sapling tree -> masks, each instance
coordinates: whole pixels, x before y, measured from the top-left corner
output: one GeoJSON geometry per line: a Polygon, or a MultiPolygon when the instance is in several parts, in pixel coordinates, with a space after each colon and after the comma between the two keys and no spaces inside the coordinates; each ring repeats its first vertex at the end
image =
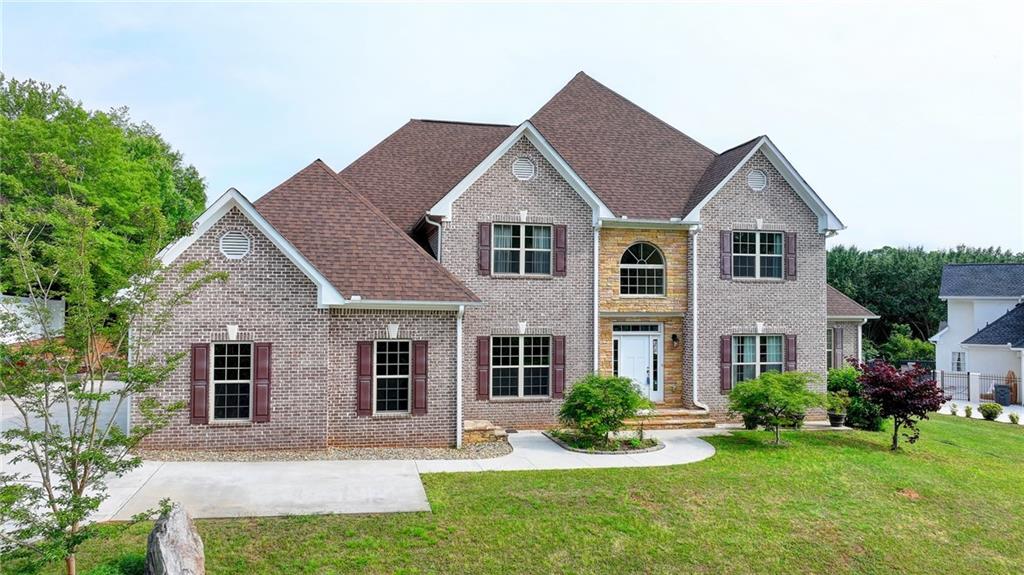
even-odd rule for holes
{"type": "MultiPolygon", "coordinates": [[[[130,451],[185,405],[148,399],[139,402],[131,426],[121,421],[130,399],[165,381],[183,356],[156,354],[151,345],[177,307],[187,304],[190,294],[223,276],[205,273],[201,263],[176,271],[186,277],[165,281],[170,272],[161,268],[151,256],[139,256],[123,269],[123,284],[106,290],[96,288],[91,271],[107,232],[101,233],[93,209],[62,196],[46,212],[0,205],[0,253],[9,283],[2,288],[26,295],[20,305],[5,299],[0,310],[0,397],[18,421],[0,434],[0,455],[14,471],[0,473],[0,552],[32,562],[63,561],[68,574],[76,573],[75,550],[96,532],[90,517],[107,497],[106,481],[141,465],[141,460],[130,451]],[[58,299],[66,301],[63,328],[58,330],[47,301],[58,299]]],[[[161,221],[159,213],[140,213],[136,217],[157,227],[161,221]]],[[[153,248],[139,252],[154,254],[153,248]]]]}
{"type": "Polygon", "coordinates": [[[883,418],[891,418],[893,422],[893,430],[891,450],[898,450],[901,431],[910,443],[915,443],[921,434],[916,424],[921,420],[928,419],[928,414],[939,410],[950,397],[945,396],[932,377],[929,369],[921,367],[901,370],[884,361],[879,360],[859,365],[862,395],[878,407],[883,418]]]}
{"type": "Polygon", "coordinates": [[[729,409],[732,414],[740,414],[750,417],[756,417],[765,425],[774,430],[774,445],[781,445],[780,426],[794,421],[809,408],[822,405],[824,395],[810,391],[809,384],[820,379],[816,374],[804,372],[765,372],[758,378],[740,383],[729,393],[729,409]]]}

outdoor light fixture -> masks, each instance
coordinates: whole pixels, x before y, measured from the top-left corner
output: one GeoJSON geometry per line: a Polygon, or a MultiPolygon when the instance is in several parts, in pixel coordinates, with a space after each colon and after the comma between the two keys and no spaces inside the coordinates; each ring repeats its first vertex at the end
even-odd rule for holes
{"type": "Polygon", "coordinates": [[[673,348],[677,348],[679,345],[679,338],[677,334],[672,334],[671,336],[671,340],[673,348]]]}

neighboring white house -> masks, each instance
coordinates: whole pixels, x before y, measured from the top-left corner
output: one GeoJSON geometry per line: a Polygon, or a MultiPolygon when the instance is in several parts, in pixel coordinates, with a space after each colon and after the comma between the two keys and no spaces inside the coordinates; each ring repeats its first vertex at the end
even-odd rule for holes
{"type": "MultiPolygon", "coordinates": [[[[41,338],[44,332],[42,325],[34,316],[30,307],[32,300],[26,297],[0,295],[0,318],[14,316],[18,325],[17,331],[11,332],[5,323],[1,323],[0,343],[10,344],[22,341],[29,341],[41,338]]],[[[64,330],[65,318],[65,300],[46,300],[49,329],[50,333],[60,333],[64,330]]]]}
{"type": "Polygon", "coordinates": [[[936,369],[946,372],[967,372],[1004,376],[1011,371],[1019,378],[1024,372],[1024,306],[1018,307],[1024,300],[1024,264],[947,264],[943,270],[939,298],[947,302],[947,321],[930,340],[936,344],[936,369]]]}

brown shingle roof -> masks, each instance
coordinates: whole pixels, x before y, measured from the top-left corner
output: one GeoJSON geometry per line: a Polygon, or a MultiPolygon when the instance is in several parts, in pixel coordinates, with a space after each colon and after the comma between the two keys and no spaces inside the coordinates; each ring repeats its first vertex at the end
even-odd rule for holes
{"type": "Polygon", "coordinates": [[[533,124],[574,170],[616,215],[637,218],[665,219],[684,216],[684,209],[698,183],[717,158],[714,152],[588,76],[581,71],[530,119],[533,124]]]}
{"type": "Polygon", "coordinates": [[[837,289],[827,284],[827,316],[832,317],[876,318],[879,317],[875,313],[864,307],[837,289]]]}
{"type": "Polygon", "coordinates": [[[301,252],[347,299],[357,294],[365,300],[440,302],[477,302],[478,298],[366,199],[349,187],[323,161],[317,160],[257,200],[254,204],[259,213],[301,252]]]}
{"type": "Polygon", "coordinates": [[[426,212],[506,138],[515,130],[515,126],[423,120],[411,120],[340,172],[343,179],[375,205],[402,229],[410,233],[426,212]]]}
{"type": "Polygon", "coordinates": [[[689,196],[681,217],[688,215],[747,155],[758,143],[763,136],[760,136],[721,153],[715,159],[705,172],[689,196]]]}

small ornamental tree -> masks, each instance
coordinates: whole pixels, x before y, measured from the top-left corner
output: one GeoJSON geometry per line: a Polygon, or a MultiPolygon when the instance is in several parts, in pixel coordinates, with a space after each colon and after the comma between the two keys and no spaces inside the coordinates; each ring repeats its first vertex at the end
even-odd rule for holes
{"type": "Polygon", "coordinates": [[[630,379],[621,377],[603,376],[592,374],[575,383],[565,399],[559,413],[560,420],[566,425],[572,428],[580,435],[592,441],[600,443],[607,441],[609,434],[621,430],[626,419],[636,416],[638,410],[650,407],[649,403],[637,390],[630,379]]]}
{"type": "Polygon", "coordinates": [[[820,380],[816,374],[804,372],[765,372],[757,379],[741,382],[729,394],[729,409],[732,414],[740,414],[759,418],[762,423],[774,431],[774,445],[781,445],[780,426],[794,421],[808,409],[823,404],[823,396],[808,389],[808,384],[820,380]]]}
{"type": "MultiPolygon", "coordinates": [[[[124,286],[99,289],[91,276],[105,238],[94,209],[65,197],[55,199],[51,211],[26,210],[0,204],[0,263],[11,272],[3,287],[27,296],[17,304],[0,301],[0,395],[10,408],[11,424],[0,435],[0,455],[14,466],[0,473],[0,550],[9,559],[20,558],[37,565],[62,560],[69,575],[76,574],[76,550],[82,542],[100,533],[90,521],[107,495],[106,482],[141,465],[141,459],[131,452],[146,437],[160,428],[185,402],[161,402],[151,397],[137,402],[136,417],[127,429],[117,421],[131,397],[164,383],[184,354],[161,355],[154,352],[153,341],[179,306],[187,303],[189,295],[223,274],[203,274],[202,263],[183,267],[172,283],[164,279],[170,275],[149,256],[134,257],[132,266],[123,268],[133,280],[124,286]],[[67,306],[62,327],[46,302],[62,298],[67,306]]],[[[161,215],[144,211],[136,215],[142,221],[159,223],[161,215]]]]}
{"type": "Polygon", "coordinates": [[[859,365],[862,395],[878,407],[883,418],[892,418],[894,425],[891,450],[898,450],[901,429],[905,430],[904,435],[910,443],[915,443],[921,433],[916,424],[921,420],[928,419],[928,413],[938,411],[945,402],[949,400],[931,377],[931,372],[927,368],[917,367],[902,371],[887,362],[879,360],[859,365]]]}

